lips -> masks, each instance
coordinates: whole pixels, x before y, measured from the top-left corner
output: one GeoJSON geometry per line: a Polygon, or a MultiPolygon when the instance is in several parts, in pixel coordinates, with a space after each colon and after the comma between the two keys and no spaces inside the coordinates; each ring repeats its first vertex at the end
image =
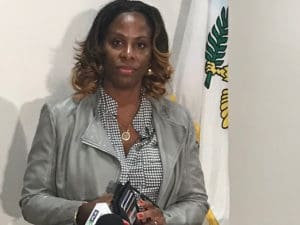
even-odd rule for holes
{"type": "Polygon", "coordinates": [[[123,74],[132,74],[134,72],[135,68],[128,66],[118,66],[117,68],[120,73],[123,74]]]}

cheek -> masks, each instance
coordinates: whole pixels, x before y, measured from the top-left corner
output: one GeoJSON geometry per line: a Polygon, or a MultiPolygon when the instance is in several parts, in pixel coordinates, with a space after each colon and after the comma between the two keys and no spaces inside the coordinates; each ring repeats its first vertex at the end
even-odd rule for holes
{"type": "Polygon", "coordinates": [[[105,64],[109,65],[114,64],[117,59],[117,55],[112,52],[113,51],[105,51],[104,54],[104,64],[105,64]]]}
{"type": "Polygon", "coordinates": [[[147,67],[150,65],[152,57],[151,56],[151,52],[144,54],[141,56],[141,63],[147,67]]]}
{"type": "Polygon", "coordinates": [[[103,47],[104,59],[106,61],[114,59],[116,54],[114,50],[115,49],[113,49],[108,45],[110,44],[105,43],[103,47]]]}

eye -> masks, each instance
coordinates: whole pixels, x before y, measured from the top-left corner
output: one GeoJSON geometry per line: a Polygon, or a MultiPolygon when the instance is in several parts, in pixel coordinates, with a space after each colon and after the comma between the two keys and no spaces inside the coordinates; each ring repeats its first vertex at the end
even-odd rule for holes
{"type": "Polygon", "coordinates": [[[111,42],[112,47],[114,48],[118,48],[122,46],[123,44],[122,40],[118,39],[113,39],[111,42]]]}
{"type": "Polygon", "coordinates": [[[137,47],[140,49],[145,49],[147,47],[146,43],[142,42],[138,42],[140,43],[137,43],[137,47]]]}

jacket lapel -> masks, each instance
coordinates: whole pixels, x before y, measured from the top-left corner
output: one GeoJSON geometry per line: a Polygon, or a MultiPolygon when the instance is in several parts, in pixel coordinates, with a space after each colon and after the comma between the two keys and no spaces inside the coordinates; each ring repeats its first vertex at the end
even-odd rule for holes
{"type": "Polygon", "coordinates": [[[174,175],[174,167],[176,163],[181,150],[180,146],[183,144],[185,134],[186,130],[184,126],[178,123],[171,118],[170,119],[168,109],[162,104],[157,104],[160,102],[154,102],[157,100],[152,100],[153,108],[153,116],[156,133],[158,139],[158,143],[160,151],[163,168],[163,179],[158,198],[159,199],[158,204],[160,206],[164,205],[166,200],[167,200],[167,196],[164,196],[171,180],[174,175]]]}
{"type": "Polygon", "coordinates": [[[100,123],[94,119],[89,125],[86,130],[83,134],[81,138],[82,142],[86,144],[99,150],[103,151],[116,157],[117,157],[115,153],[114,149],[104,129],[100,123]]]}
{"type": "Polygon", "coordinates": [[[86,99],[84,103],[83,101],[81,105],[82,110],[80,111],[86,112],[88,107],[92,111],[87,114],[82,115],[82,121],[89,117],[89,123],[85,131],[81,137],[81,141],[86,144],[92,147],[105,152],[114,156],[117,158],[116,154],[112,145],[100,121],[98,121],[95,117],[96,102],[96,98],[94,95],[89,98],[86,99]]]}

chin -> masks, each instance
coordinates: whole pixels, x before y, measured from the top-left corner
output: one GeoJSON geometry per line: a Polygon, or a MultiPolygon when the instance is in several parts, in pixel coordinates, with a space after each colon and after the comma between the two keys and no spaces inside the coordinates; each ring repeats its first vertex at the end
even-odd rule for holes
{"type": "Polygon", "coordinates": [[[113,86],[114,86],[121,89],[134,89],[142,86],[142,80],[138,79],[137,79],[134,77],[127,77],[123,76],[125,77],[117,77],[119,78],[113,81],[112,82],[113,86]]]}

